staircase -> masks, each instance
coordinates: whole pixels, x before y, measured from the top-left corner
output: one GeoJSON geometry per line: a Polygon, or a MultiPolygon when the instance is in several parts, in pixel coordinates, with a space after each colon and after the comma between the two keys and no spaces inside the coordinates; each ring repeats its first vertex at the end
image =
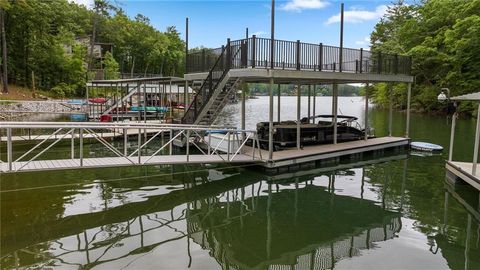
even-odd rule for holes
{"type": "Polygon", "coordinates": [[[229,75],[232,61],[240,51],[241,47],[239,46],[231,46],[229,41],[210,70],[200,89],[195,95],[193,100],[182,119],[182,124],[211,125],[226,104],[229,96],[236,92],[239,81],[238,79],[232,80],[229,75]]]}
{"type": "Polygon", "coordinates": [[[121,107],[124,102],[128,100],[131,96],[138,92],[139,86],[140,85],[138,85],[130,89],[129,87],[127,90],[128,93],[122,98],[116,102],[113,102],[113,104],[111,106],[107,107],[108,108],[101,113],[104,114],[109,114],[111,111],[119,106],[121,107]]]}

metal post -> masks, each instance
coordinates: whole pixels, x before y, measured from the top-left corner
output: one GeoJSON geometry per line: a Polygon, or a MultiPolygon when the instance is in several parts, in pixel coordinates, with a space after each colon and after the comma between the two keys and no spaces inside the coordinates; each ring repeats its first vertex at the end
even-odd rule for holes
{"type": "Polygon", "coordinates": [[[126,128],[123,129],[124,141],[124,147],[123,145],[124,151],[124,156],[127,156],[128,152],[127,151],[127,146],[128,136],[128,132],[126,128]]]}
{"type": "MultiPolygon", "coordinates": [[[[170,129],[169,140],[170,140],[169,147],[169,155],[172,155],[173,151],[173,147],[171,139],[173,138],[173,131],[174,130],[170,129]]],[[[186,141],[187,143],[188,145],[188,141],[186,141]]]]}
{"type": "Polygon", "coordinates": [[[137,141],[138,145],[137,144],[138,159],[138,163],[141,164],[141,129],[139,129],[138,132],[137,137],[138,137],[137,141]]]}
{"type": "Polygon", "coordinates": [[[407,105],[406,126],[405,137],[408,138],[409,138],[410,122],[410,115],[411,97],[411,83],[408,83],[407,96],[407,105]]]}
{"type": "Polygon", "coordinates": [[[277,107],[277,122],[280,122],[281,116],[281,84],[278,84],[278,90],[277,107]]]}
{"type": "Polygon", "coordinates": [[[7,159],[9,171],[12,171],[12,163],[13,159],[12,152],[13,154],[12,147],[12,130],[11,128],[7,128],[7,159]]]}
{"type": "Polygon", "coordinates": [[[188,82],[186,79],[185,83],[184,100],[184,114],[185,114],[189,106],[189,89],[188,82]]]}
{"type": "Polygon", "coordinates": [[[229,130],[227,133],[228,138],[227,153],[227,160],[230,161],[230,157],[231,145],[231,135],[229,130]]]}
{"type": "Polygon", "coordinates": [[[296,141],[297,149],[300,150],[301,146],[301,125],[300,120],[301,114],[300,109],[301,111],[301,85],[299,84],[297,84],[297,124],[296,141]]]}
{"type": "Polygon", "coordinates": [[[188,72],[188,59],[189,41],[189,19],[187,16],[186,21],[186,30],[185,39],[186,43],[185,52],[185,70],[187,74],[188,72]]]}
{"type": "Polygon", "coordinates": [[[274,81],[272,76],[270,79],[269,98],[269,148],[268,146],[269,152],[269,160],[272,160],[273,158],[273,87],[274,81]]]}
{"type": "Polygon", "coordinates": [[[211,131],[209,131],[208,136],[208,152],[207,152],[209,156],[211,153],[211,131]]]}
{"type": "Polygon", "coordinates": [[[189,161],[189,156],[190,148],[189,144],[190,130],[187,130],[186,135],[186,157],[188,163],[189,161]]]}
{"type": "Polygon", "coordinates": [[[335,83],[333,85],[333,104],[332,108],[333,112],[333,126],[334,130],[333,135],[333,143],[336,144],[337,144],[337,132],[338,134],[337,127],[338,106],[338,85],[339,84],[335,83]]]}
{"type": "MultiPolygon", "coordinates": [[[[275,30],[275,0],[272,0],[271,9],[271,42],[270,55],[271,69],[275,68],[274,67],[274,63],[275,59],[274,60],[275,38],[275,34],[274,36],[275,30]]],[[[271,91],[273,91],[272,89],[271,91]]]]}
{"type": "Polygon", "coordinates": [[[314,85],[313,98],[313,123],[315,123],[316,107],[316,90],[317,88],[316,87],[318,86],[314,85]]]}
{"type": "Polygon", "coordinates": [[[364,127],[364,135],[365,135],[364,139],[367,140],[368,138],[369,133],[368,116],[369,102],[368,104],[369,94],[369,83],[367,83],[365,89],[365,102],[364,127]]]}
{"type": "Polygon", "coordinates": [[[71,134],[71,159],[74,159],[75,155],[74,150],[74,145],[75,141],[74,140],[74,136],[75,134],[74,129],[72,129],[71,134]]]}
{"type": "Polygon", "coordinates": [[[80,167],[84,166],[83,165],[83,128],[80,128],[79,133],[79,151],[80,167]]]}
{"type": "Polygon", "coordinates": [[[172,103],[173,99],[172,88],[172,82],[171,78],[169,83],[170,101],[170,117],[173,117],[173,108],[172,103]]]}
{"type": "Polygon", "coordinates": [[[343,68],[343,41],[344,23],[344,5],[342,2],[341,7],[341,11],[340,30],[340,42],[339,61],[339,72],[342,72],[343,68]]]}
{"type": "Polygon", "coordinates": [[[308,85],[308,104],[307,108],[308,114],[308,123],[310,123],[311,111],[311,85],[308,85]]]}
{"type": "Polygon", "coordinates": [[[473,162],[472,167],[472,175],[476,175],[477,167],[478,156],[478,152],[480,136],[480,104],[479,102],[477,117],[477,121],[475,137],[474,150],[473,162]]]}
{"type": "Polygon", "coordinates": [[[453,151],[454,139],[455,133],[455,129],[457,114],[457,112],[455,112],[452,117],[452,122],[450,138],[449,155],[448,160],[451,161],[452,161],[453,151]]]}
{"type": "MultiPolygon", "coordinates": [[[[242,92],[241,109],[241,129],[244,130],[245,130],[246,124],[246,104],[246,91],[244,87],[242,87],[242,92]]],[[[245,137],[245,133],[243,131],[242,136],[245,137]]],[[[246,83],[244,84],[242,82],[242,85],[247,85],[246,83]]]]}
{"type": "Polygon", "coordinates": [[[389,129],[389,136],[392,136],[393,122],[393,84],[391,83],[388,84],[389,102],[389,121],[388,125],[389,129]]]}

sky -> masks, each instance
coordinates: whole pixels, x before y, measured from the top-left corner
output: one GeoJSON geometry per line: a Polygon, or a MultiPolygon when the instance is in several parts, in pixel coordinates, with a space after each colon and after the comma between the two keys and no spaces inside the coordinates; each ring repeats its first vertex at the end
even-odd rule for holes
{"type": "MultiPolygon", "coordinates": [[[[155,28],[163,31],[169,26],[175,26],[185,39],[185,18],[189,17],[189,48],[200,46],[215,48],[225,44],[227,38],[234,40],[244,38],[247,26],[250,36],[255,34],[259,37],[270,38],[271,1],[266,0],[128,0],[111,0],[124,10],[128,16],[133,17],[137,14],[142,14],[148,17],[155,28]]],[[[338,46],[340,37],[340,5],[343,1],[345,6],[344,47],[369,49],[369,36],[375,25],[384,14],[391,0],[345,0],[341,1],[331,0],[275,0],[275,39],[307,42],[338,46]]],[[[93,0],[71,0],[73,1],[91,7],[93,0]]]]}

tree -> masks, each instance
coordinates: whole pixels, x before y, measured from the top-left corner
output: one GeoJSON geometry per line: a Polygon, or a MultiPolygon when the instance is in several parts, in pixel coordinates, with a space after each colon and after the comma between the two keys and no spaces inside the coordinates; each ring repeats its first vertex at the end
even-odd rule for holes
{"type": "Polygon", "coordinates": [[[1,41],[2,53],[2,91],[4,93],[8,93],[8,79],[7,58],[7,45],[5,29],[5,10],[6,10],[10,7],[10,3],[7,1],[0,1],[0,25],[1,37],[2,43],[1,41]]]}
{"type": "MultiPolygon", "coordinates": [[[[425,0],[416,4],[406,5],[403,0],[399,0],[392,5],[377,25],[371,35],[372,51],[378,51],[410,55],[413,59],[412,74],[416,80],[412,94],[412,107],[420,110],[433,111],[439,110],[443,107],[435,101],[441,87],[448,87],[453,95],[457,95],[479,91],[480,83],[480,0],[461,1],[453,0],[425,0]]],[[[387,89],[383,84],[377,84],[372,89],[373,101],[381,105],[387,105],[386,93],[387,89]]],[[[403,91],[395,91],[400,87],[394,88],[394,104],[401,107],[407,101],[403,91]]],[[[472,108],[468,106],[460,108],[468,113],[472,113],[472,108]]]]}

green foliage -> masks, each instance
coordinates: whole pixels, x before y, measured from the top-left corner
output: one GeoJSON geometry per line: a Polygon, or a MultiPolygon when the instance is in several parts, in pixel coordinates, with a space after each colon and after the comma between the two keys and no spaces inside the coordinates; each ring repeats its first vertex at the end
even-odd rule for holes
{"type": "Polygon", "coordinates": [[[105,75],[105,79],[118,79],[119,77],[119,66],[118,62],[114,59],[112,54],[109,52],[107,52],[105,56],[104,65],[105,75]]]}
{"type": "Polygon", "coordinates": [[[76,85],[69,85],[63,82],[51,88],[51,92],[55,97],[59,98],[68,96],[72,96],[75,92],[76,85]]]}
{"type": "Polygon", "coordinates": [[[79,39],[92,36],[93,24],[95,20],[96,29],[95,42],[112,43],[114,47],[113,54],[104,55],[103,61],[106,77],[110,79],[118,77],[118,72],[129,73],[150,73],[179,76],[183,75],[184,44],[180,37],[180,33],[173,27],[168,27],[164,33],[151,26],[149,19],[139,14],[133,19],[129,18],[121,9],[113,5],[116,1],[110,0],[96,0],[94,9],[90,10],[69,0],[50,0],[6,1],[0,0],[0,8],[5,8],[6,12],[5,20],[7,40],[9,75],[9,82],[26,87],[32,87],[32,78],[34,74],[36,88],[50,91],[55,91],[55,95],[84,95],[86,78],[93,78],[91,72],[86,72],[89,60],[86,44],[80,43],[79,39]]]}
{"type": "MultiPolygon", "coordinates": [[[[455,0],[425,0],[414,4],[406,5],[403,0],[398,0],[388,10],[386,14],[376,26],[371,36],[372,50],[410,55],[413,59],[412,74],[416,79],[412,95],[412,106],[418,110],[433,111],[442,109],[442,105],[436,102],[436,98],[441,88],[448,87],[453,95],[457,95],[480,91],[480,0],[459,1],[455,0]]],[[[376,84],[372,89],[374,102],[383,105],[388,105],[387,90],[384,84],[376,84]]],[[[406,102],[406,96],[394,90],[394,104],[398,107],[403,107],[406,102]]],[[[472,112],[470,105],[462,105],[460,109],[468,113],[472,112]]]]}

